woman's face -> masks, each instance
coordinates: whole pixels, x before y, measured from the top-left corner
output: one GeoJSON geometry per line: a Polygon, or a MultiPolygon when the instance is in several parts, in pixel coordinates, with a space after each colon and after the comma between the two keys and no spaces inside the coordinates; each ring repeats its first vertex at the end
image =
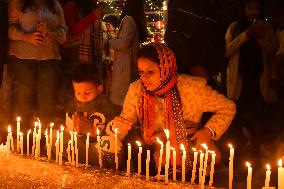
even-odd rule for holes
{"type": "Polygon", "coordinates": [[[149,59],[145,58],[139,58],[138,61],[138,71],[141,79],[144,85],[147,89],[147,90],[152,91],[156,89],[161,83],[160,74],[160,70],[158,64],[149,59]]]}
{"type": "Polygon", "coordinates": [[[260,16],[261,11],[261,7],[258,1],[254,0],[249,2],[245,5],[244,13],[245,12],[246,19],[250,22],[252,23],[254,20],[254,19],[258,18],[259,14],[260,16]]]}

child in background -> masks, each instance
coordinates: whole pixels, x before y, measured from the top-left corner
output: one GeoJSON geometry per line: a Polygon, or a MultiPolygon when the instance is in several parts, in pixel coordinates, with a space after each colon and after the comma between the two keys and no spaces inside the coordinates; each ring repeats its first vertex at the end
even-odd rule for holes
{"type": "MultiPolygon", "coordinates": [[[[98,155],[96,146],[97,144],[96,138],[97,134],[97,127],[100,132],[100,136],[106,135],[106,126],[114,117],[120,113],[120,108],[112,103],[102,92],[103,92],[102,82],[100,76],[96,70],[95,65],[91,64],[79,64],[75,69],[72,77],[72,81],[75,94],[74,100],[70,103],[66,117],[66,124],[67,128],[66,137],[64,137],[67,146],[70,137],[69,133],[73,131],[78,133],[79,163],[85,163],[86,158],[85,155],[86,140],[86,136],[89,132],[90,137],[89,158],[89,164],[98,165],[98,155]]],[[[103,152],[103,166],[109,168],[115,167],[113,154],[109,152],[115,152],[109,149],[103,152]]],[[[107,137],[102,137],[102,144],[101,147],[105,149],[103,144],[108,143],[108,147],[115,144],[113,144],[111,139],[109,139],[113,137],[113,132],[108,132],[108,135],[112,135],[107,137]],[[103,140],[104,138],[108,138],[109,142],[103,140]]]]}

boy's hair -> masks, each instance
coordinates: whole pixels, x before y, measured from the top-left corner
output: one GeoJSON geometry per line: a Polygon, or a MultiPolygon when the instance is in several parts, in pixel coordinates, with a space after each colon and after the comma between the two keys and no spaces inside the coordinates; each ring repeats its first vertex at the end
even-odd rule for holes
{"type": "Polygon", "coordinates": [[[102,84],[102,80],[100,75],[98,71],[95,66],[96,65],[90,64],[78,64],[74,69],[72,75],[72,81],[75,82],[91,82],[96,86],[98,86],[102,84]]]}

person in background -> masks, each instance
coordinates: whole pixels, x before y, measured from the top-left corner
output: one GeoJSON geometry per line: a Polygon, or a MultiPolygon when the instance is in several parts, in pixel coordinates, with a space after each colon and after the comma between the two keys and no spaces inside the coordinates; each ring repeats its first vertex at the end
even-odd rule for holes
{"type": "MultiPolygon", "coordinates": [[[[86,136],[89,132],[91,143],[90,148],[90,152],[89,160],[90,164],[98,165],[98,156],[96,147],[97,128],[100,132],[100,136],[104,136],[103,138],[110,138],[113,136],[111,132],[106,131],[106,127],[111,120],[121,112],[121,108],[113,104],[106,95],[103,94],[102,80],[94,64],[80,64],[76,66],[74,71],[72,75],[72,80],[74,91],[74,98],[69,104],[69,108],[67,109],[68,115],[66,118],[66,123],[67,127],[66,132],[66,144],[67,146],[70,136],[70,132],[78,132],[78,144],[80,149],[85,149],[85,144],[86,136]],[[112,135],[105,137],[104,135],[108,135],[108,134],[112,135]]],[[[114,168],[114,159],[112,162],[112,154],[105,151],[104,162],[104,167],[114,168]]],[[[79,153],[79,163],[85,163],[85,153],[79,153]]],[[[109,140],[110,142],[113,140],[109,140]]]]}
{"type": "Polygon", "coordinates": [[[144,10],[144,0],[126,0],[119,21],[120,24],[118,33],[116,38],[111,38],[109,43],[111,48],[115,50],[115,57],[112,74],[111,92],[110,94],[112,102],[118,105],[122,105],[128,88],[131,81],[133,81],[138,78],[136,62],[136,53],[138,48],[140,44],[146,41],[147,35],[146,22],[146,18],[144,10]]]}
{"type": "Polygon", "coordinates": [[[33,123],[29,122],[35,114],[45,123],[53,120],[57,116],[55,107],[58,76],[59,72],[59,64],[61,59],[59,46],[65,42],[67,30],[63,13],[60,4],[55,0],[11,0],[9,3],[8,15],[9,21],[9,28],[8,35],[10,40],[9,51],[10,60],[9,63],[9,68],[11,72],[13,83],[13,92],[12,113],[11,118],[14,122],[17,116],[21,116],[26,128],[33,123]]]}
{"type": "MultiPolygon", "coordinates": [[[[136,139],[142,143],[144,152],[148,149],[152,150],[151,154],[154,156],[153,167],[158,163],[160,145],[156,142],[158,136],[165,144],[167,140],[163,129],[168,129],[170,133],[169,138],[171,145],[177,152],[177,167],[181,166],[180,144],[184,144],[188,155],[190,154],[192,146],[202,149],[201,144],[206,143],[209,148],[217,153],[217,162],[220,161],[221,155],[215,146],[213,141],[219,139],[225,132],[228,128],[235,114],[235,106],[234,102],[230,100],[207,85],[204,78],[195,77],[187,75],[179,75],[176,71],[176,61],[175,56],[167,45],[158,43],[154,43],[143,46],[137,53],[138,63],[138,68],[140,79],[132,83],[129,88],[123,106],[122,114],[113,120],[113,125],[118,128],[120,139],[125,141],[126,145],[130,143],[133,148],[133,164],[137,165],[136,155],[137,149],[136,139]],[[204,112],[212,112],[213,115],[204,126],[200,122],[204,112]]],[[[190,158],[186,158],[186,166],[189,171],[191,163],[190,158]]],[[[142,163],[142,173],[145,173],[144,167],[142,163]]],[[[154,168],[151,173],[154,174],[155,170],[154,168]]],[[[145,153],[142,153],[145,159],[145,153]]]]}
{"type": "MultiPolygon", "coordinates": [[[[236,129],[235,134],[238,138],[236,139],[240,146],[250,146],[258,152],[259,152],[261,144],[264,143],[269,134],[271,130],[267,122],[269,113],[267,103],[278,100],[275,91],[272,87],[275,79],[275,54],[277,48],[275,44],[275,32],[271,24],[264,18],[264,7],[261,0],[244,0],[241,14],[238,20],[231,23],[227,30],[226,39],[226,55],[229,59],[229,63],[227,67],[227,97],[236,101],[238,110],[236,118],[236,129]],[[247,139],[243,139],[236,134],[241,133],[243,130],[247,139]]],[[[255,151],[251,153],[255,156],[255,151]]]]}

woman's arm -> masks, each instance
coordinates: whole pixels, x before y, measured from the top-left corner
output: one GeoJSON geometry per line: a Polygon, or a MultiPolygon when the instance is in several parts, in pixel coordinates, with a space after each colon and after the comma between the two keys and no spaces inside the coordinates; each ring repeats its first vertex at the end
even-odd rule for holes
{"type": "Polygon", "coordinates": [[[19,1],[17,0],[11,0],[10,2],[9,0],[8,13],[8,21],[9,25],[8,34],[9,39],[14,40],[21,40],[24,32],[19,26],[19,22],[20,8],[19,1]]]}
{"type": "Polygon", "coordinates": [[[116,38],[110,39],[110,47],[115,50],[125,50],[129,48],[132,42],[135,37],[137,30],[136,32],[136,27],[135,22],[132,17],[128,16],[127,16],[123,18],[120,28],[118,37],[116,38]]]}

